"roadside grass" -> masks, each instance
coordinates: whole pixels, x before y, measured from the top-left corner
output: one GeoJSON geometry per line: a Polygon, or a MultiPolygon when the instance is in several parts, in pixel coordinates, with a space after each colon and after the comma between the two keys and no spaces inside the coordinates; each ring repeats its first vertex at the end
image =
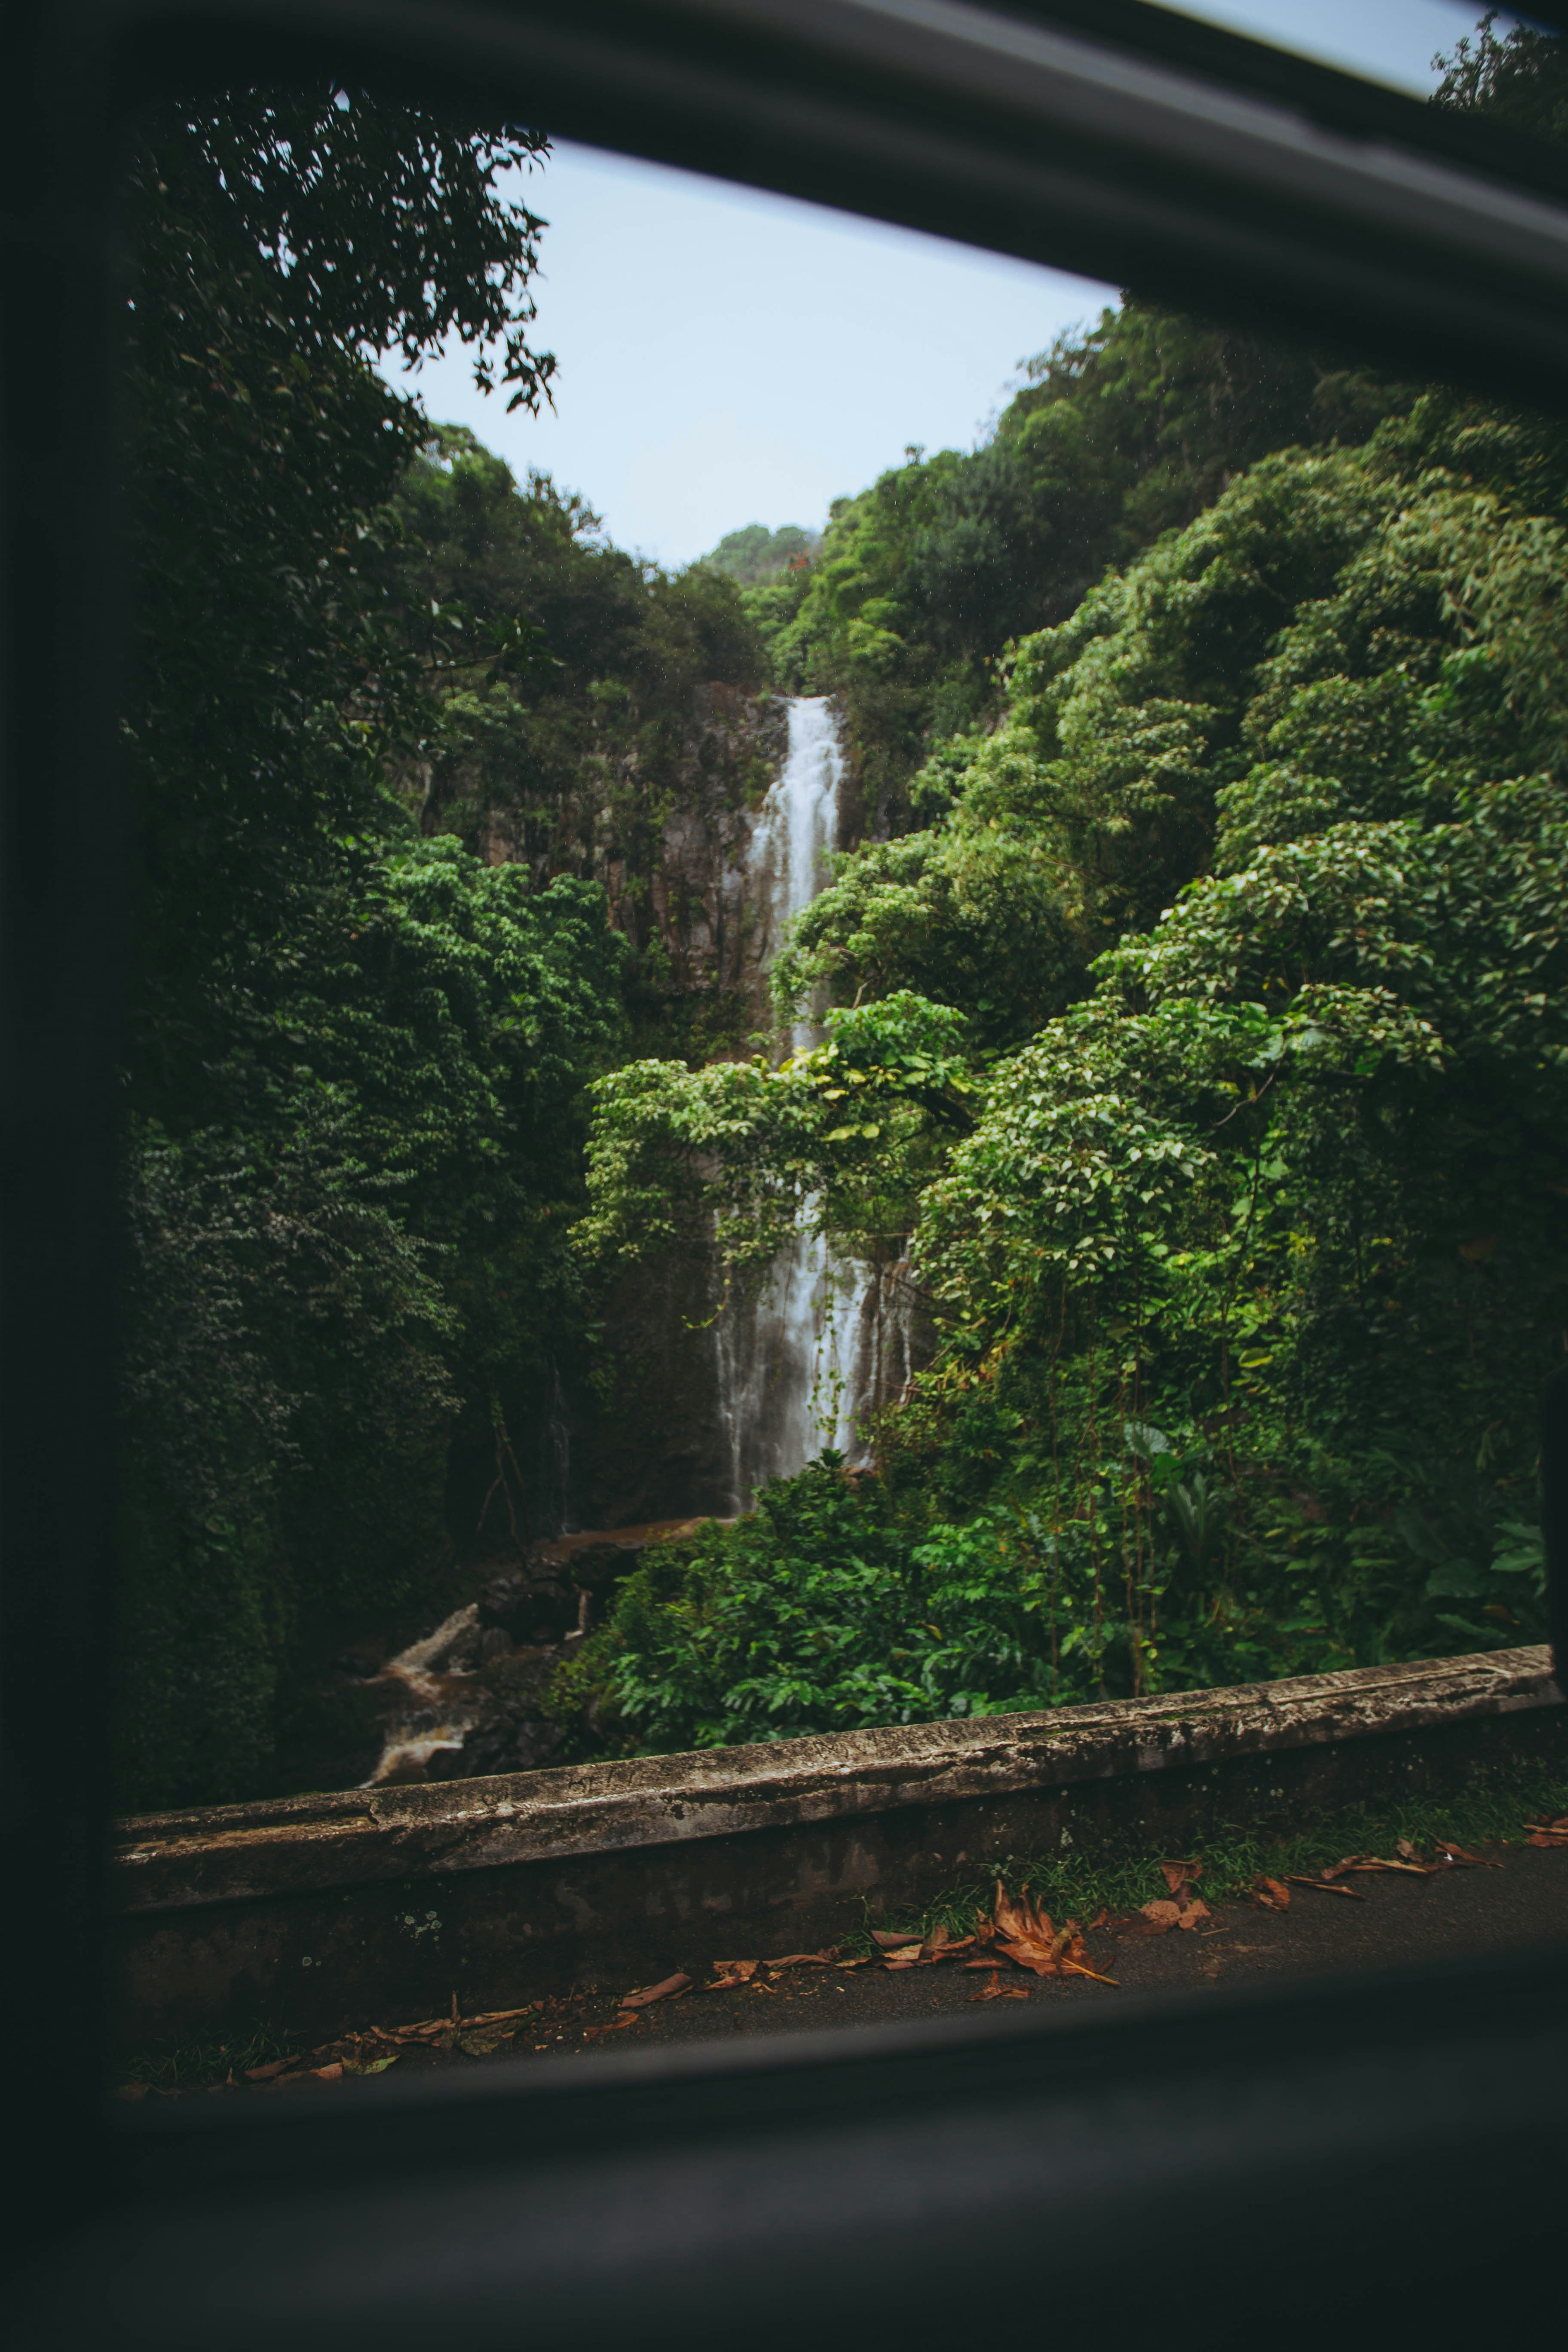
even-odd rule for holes
{"type": "Polygon", "coordinates": [[[247,2069],[290,2056],[300,2046],[299,2037],[272,2025],[261,2025],[247,2035],[233,2034],[222,2041],[213,2038],[164,2041],[110,2063],[110,2088],[125,2083],[141,2083],[153,2091],[176,2091],[225,2083],[231,2074],[237,2082],[243,2081],[247,2069]]]}
{"type": "MultiPolygon", "coordinates": [[[[1182,1850],[1141,1842],[1051,1856],[1005,1856],[943,1889],[922,1910],[905,1906],[873,1923],[886,1931],[968,1933],[978,1916],[990,1915],[998,1879],[1012,1896],[1027,1895],[1061,1925],[1069,1917],[1086,1926],[1102,1910],[1125,1915],[1170,1892],[1159,1866],[1166,1859],[1200,1859],[1204,1872],[1194,1890],[1212,1907],[1244,1897],[1258,1876],[1315,1875],[1325,1866],[1354,1853],[1393,1853],[1402,1838],[1426,1855],[1441,1837],[1469,1848],[1523,1843],[1525,1823],[1568,1811],[1568,1774],[1559,1766],[1533,1763],[1495,1769],[1456,1796],[1415,1798],[1333,1809],[1310,1817],[1288,1834],[1237,1822],[1220,1822],[1182,1850]]],[[[864,1927],[845,1939],[845,1950],[871,1951],[873,1924],[868,1912],[864,1927]]]]}

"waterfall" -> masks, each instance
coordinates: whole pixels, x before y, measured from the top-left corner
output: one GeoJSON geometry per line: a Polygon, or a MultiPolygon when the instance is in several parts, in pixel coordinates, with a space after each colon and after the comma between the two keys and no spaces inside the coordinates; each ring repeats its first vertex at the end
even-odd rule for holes
{"type": "MultiPolygon", "coordinates": [[[[835,1257],[820,1236],[802,1230],[777,1257],[758,1296],[729,1306],[715,1325],[720,1415],[729,1447],[732,1508],[744,1511],[765,1478],[792,1475],[826,1446],[843,1453],[852,1463],[866,1458],[858,1424],[862,1416],[900,1389],[913,1369],[911,1294],[906,1265],[883,1268],[835,1257]]],[[[827,856],[836,845],[845,765],[835,723],[826,698],[794,698],[789,704],[787,758],[761,810],[748,857],[747,895],[761,919],[761,965],[764,971],[784,940],[790,919],[811,902],[828,878],[827,856]]],[[[808,1017],[789,1030],[790,1049],[797,1053],[821,1039],[822,1030],[808,1017]]]]}

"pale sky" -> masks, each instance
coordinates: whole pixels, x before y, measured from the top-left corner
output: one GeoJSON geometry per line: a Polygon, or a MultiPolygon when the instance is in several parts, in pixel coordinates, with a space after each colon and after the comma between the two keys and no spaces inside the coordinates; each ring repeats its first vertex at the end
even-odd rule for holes
{"type": "MultiPolygon", "coordinates": [[[[832,498],[858,491],[912,445],[971,448],[1005,399],[1023,361],[1115,299],[1112,289],[1056,271],[660,166],[563,142],[523,185],[524,201],[545,219],[534,342],[557,353],[556,412],[535,420],[473,390],[469,358],[454,351],[426,365],[416,381],[434,419],[466,423],[521,477],[533,466],[590,499],[616,543],[673,567],[693,560],[746,522],[820,528],[832,498]]],[[[1446,0],[1223,0],[1186,11],[1424,93],[1434,86],[1429,58],[1476,21],[1479,8],[1446,0]]]]}

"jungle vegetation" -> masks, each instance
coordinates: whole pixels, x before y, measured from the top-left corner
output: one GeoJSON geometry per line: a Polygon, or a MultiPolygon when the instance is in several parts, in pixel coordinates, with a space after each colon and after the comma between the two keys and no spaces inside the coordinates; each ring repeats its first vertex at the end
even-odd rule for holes
{"type": "MultiPolygon", "coordinates": [[[[1563,790],[1568,439],[1560,425],[1130,299],[1042,357],[980,448],[909,459],[835,512],[805,564],[756,525],[675,578],[620,552],[570,490],[508,469],[376,368],[459,336],[503,402],[550,398],[555,362],[531,340],[542,223],[500,184],[548,145],[330,88],[167,107],[146,120],[126,189],[127,770],[134,799],[134,903],[124,1025],[122,1802],[140,1807],[260,1793],[312,1660],[356,1630],[450,1606],[474,1527],[531,1508],[556,1383],[590,1378],[605,1280],[711,1217],[738,1284],[809,1213],[849,1251],[907,1259],[938,1321],[935,1359],[873,1433],[874,1471],[820,1461],[738,1523],[654,1554],[562,1683],[558,1702],[599,1748],[656,1748],[1045,1703],[1532,1639],[1540,1626],[1532,1396],[1568,1326],[1563,790]],[[799,690],[837,697],[858,782],[863,835],[774,968],[779,1013],[826,992],[828,1042],[792,1060],[750,1057],[682,992],[649,909],[664,820],[698,793],[754,804],[766,698],[799,690]]],[[[1487,26],[1457,52],[1442,96],[1556,136],[1563,81],[1550,41],[1487,26]]]]}
{"type": "MultiPolygon", "coordinates": [[[[773,591],[771,657],[784,681],[837,694],[881,834],[845,856],[773,973],[781,1016],[828,992],[827,1042],[784,1061],[635,1062],[597,1081],[584,1245],[602,1263],[668,1244],[711,1218],[736,1283],[757,1278],[796,1219],[814,1218],[841,1250],[907,1262],[939,1326],[935,1360],[874,1430],[872,1473],[824,1460],[762,1495],[753,1516],[655,1555],[568,1674],[564,1696],[629,1748],[676,1748],[1276,1675],[1542,1638],[1534,1399],[1568,1344],[1568,909],[1563,666],[1568,636],[1568,434],[1562,425],[1438,389],[1402,386],[1131,301],[1046,356],[982,450],[910,461],[836,510],[811,572],[773,591]]],[[[1452,61],[1442,98],[1553,125],[1564,82],[1555,43],[1486,23],[1452,61]]]]}
{"type": "Polygon", "coordinates": [[[668,991],[611,915],[599,869],[616,856],[637,875],[690,736],[693,697],[760,685],[763,650],[732,581],[702,570],[674,581],[610,547],[584,503],[536,476],[522,487],[461,431],[434,427],[416,396],[390,388],[397,366],[456,337],[501,399],[535,408],[549,394],[555,362],[529,342],[541,221],[503,192],[502,172],[542,164],[548,143],[531,131],[484,132],[331,86],[168,107],[145,120],[126,191],[129,646],[121,731],[133,813],[134,882],[125,1034],[121,1798],[132,1806],[228,1798],[264,1790],[308,1661],[353,1632],[449,1604],[456,1545],[489,1507],[503,1535],[537,1476],[549,1400],[584,1347],[592,1308],[566,1234],[582,1207],[586,1082],[668,1011],[668,991]]]}

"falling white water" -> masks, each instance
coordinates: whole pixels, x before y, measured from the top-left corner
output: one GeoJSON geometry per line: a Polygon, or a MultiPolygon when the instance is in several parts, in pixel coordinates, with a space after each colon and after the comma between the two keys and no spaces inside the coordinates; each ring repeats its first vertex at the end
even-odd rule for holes
{"type": "MultiPolygon", "coordinates": [[[[865,1413],[900,1390],[911,1372],[908,1266],[884,1268],[833,1256],[819,1235],[803,1230],[776,1260],[759,1297],[729,1306],[715,1324],[720,1412],[730,1452],[732,1507],[743,1511],[764,1479],[792,1475],[826,1446],[857,1462],[867,1455],[860,1425],[865,1413]]],[[[762,809],[748,856],[748,893],[762,918],[761,949],[763,970],[784,942],[790,919],[811,902],[828,878],[828,856],[837,841],[844,761],[829,704],[824,698],[794,698],[788,706],[788,756],[762,809]]],[[[791,1052],[800,1052],[821,1039],[822,1032],[808,1017],[787,1033],[791,1052]]]]}

